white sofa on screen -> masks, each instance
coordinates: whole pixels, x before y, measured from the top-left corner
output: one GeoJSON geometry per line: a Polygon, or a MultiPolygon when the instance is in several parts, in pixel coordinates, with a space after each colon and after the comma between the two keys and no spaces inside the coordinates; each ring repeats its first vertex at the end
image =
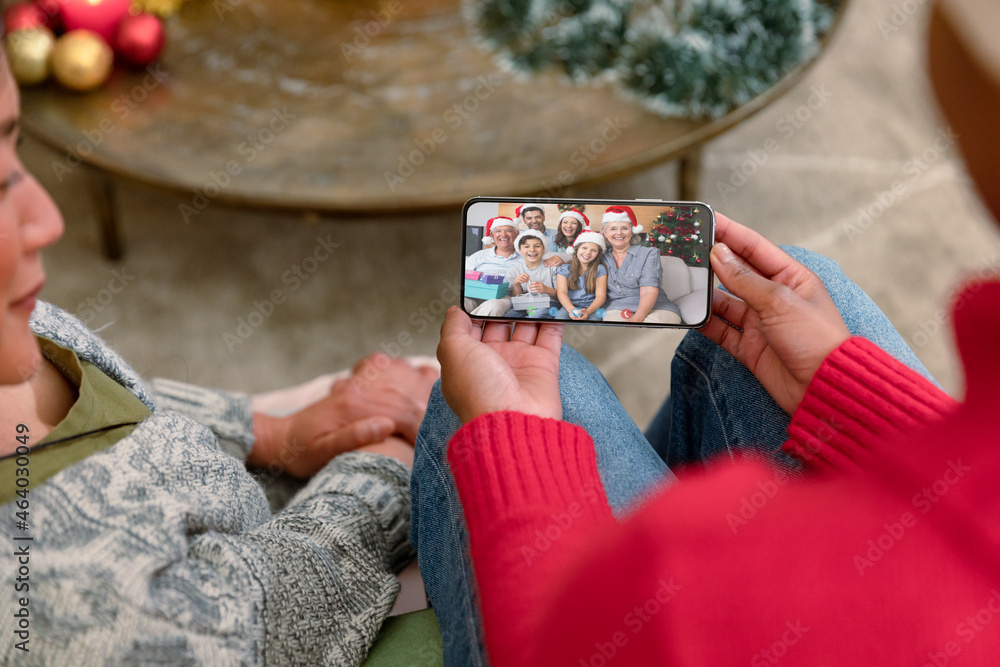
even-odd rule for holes
{"type": "Polygon", "coordinates": [[[662,278],[662,287],[668,298],[680,309],[683,322],[687,324],[695,324],[705,319],[708,301],[709,277],[709,269],[705,266],[689,266],[680,257],[666,256],[661,256],[662,278]]]}

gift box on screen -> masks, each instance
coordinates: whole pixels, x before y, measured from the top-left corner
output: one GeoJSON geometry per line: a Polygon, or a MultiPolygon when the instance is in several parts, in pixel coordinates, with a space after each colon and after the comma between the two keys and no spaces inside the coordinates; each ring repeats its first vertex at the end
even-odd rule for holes
{"type": "Polygon", "coordinates": [[[504,282],[504,276],[499,274],[484,274],[480,277],[480,281],[486,284],[491,285],[495,285],[500,284],[504,282]]]}
{"type": "Polygon", "coordinates": [[[512,308],[515,310],[528,310],[529,308],[542,309],[548,309],[551,305],[549,296],[544,294],[527,294],[512,297],[512,308]]]}
{"type": "Polygon", "coordinates": [[[508,283],[502,282],[497,285],[488,284],[475,280],[466,279],[464,285],[464,297],[480,299],[494,299],[501,298],[507,295],[508,287],[508,283]]]}
{"type": "Polygon", "coordinates": [[[465,279],[478,281],[482,277],[482,272],[478,271],[465,271],[465,279]]]}

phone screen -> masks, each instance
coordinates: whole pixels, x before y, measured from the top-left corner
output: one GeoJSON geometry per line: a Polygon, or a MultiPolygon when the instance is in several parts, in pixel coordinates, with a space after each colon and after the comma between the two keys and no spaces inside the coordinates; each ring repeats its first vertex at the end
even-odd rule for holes
{"type": "Polygon", "coordinates": [[[488,320],[553,320],[567,323],[608,324],[654,327],[695,328],[704,325],[710,315],[712,278],[708,253],[714,241],[714,211],[703,202],[486,198],[469,199],[463,210],[463,247],[464,266],[462,307],[473,318],[488,320]]]}

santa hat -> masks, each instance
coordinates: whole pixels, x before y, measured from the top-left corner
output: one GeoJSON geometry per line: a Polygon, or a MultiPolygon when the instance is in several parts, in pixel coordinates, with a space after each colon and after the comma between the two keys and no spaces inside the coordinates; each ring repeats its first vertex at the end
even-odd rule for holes
{"type": "Polygon", "coordinates": [[[635,214],[631,208],[626,206],[613,206],[606,209],[602,219],[602,222],[605,226],[613,222],[631,222],[633,229],[633,233],[640,233],[644,230],[643,226],[637,224],[637,220],[635,214]]]}
{"type": "Polygon", "coordinates": [[[536,209],[544,215],[544,211],[540,205],[534,204],[524,204],[515,208],[515,217],[523,217],[523,213],[529,210],[536,209]]]}
{"type": "Polygon", "coordinates": [[[589,219],[583,212],[576,209],[570,209],[560,214],[559,221],[566,217],[574,218],[582,223],[584,231],[590,231],[590,224],[589,219]]]}
{"type": "Polygon", "coordinates": [[[537,230],[532,229],[528,229],[520,232],[515,240],[514,247],[519,250],[522,239],[526,237],[533,237],[541,240],[543,247],[543,252],[548,252],[548,240],[546,236],[537,230]]]}
{"type": "Polygon", "coordinates": [[[575,255],[575,248],[582,243],[593,243],[599,246],[602,252],[607,250],[606,241],[604,235],[600,233],[588,230],[580,233],[573,243],[574,253],[575,255]]]}
{"type": "Polygon", "coordinates": [[[516,231],[516,224],[509,217],[498,216],[487,221],[486,230],[486,235],[491,236],[493,230],[505,226],[513,227],[516,231]]]}

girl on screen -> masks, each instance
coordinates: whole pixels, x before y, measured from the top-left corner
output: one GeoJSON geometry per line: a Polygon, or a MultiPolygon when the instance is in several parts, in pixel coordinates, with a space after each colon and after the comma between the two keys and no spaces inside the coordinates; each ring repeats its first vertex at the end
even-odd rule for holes
{"type": "Polygon", "coordinates": [[[573,253],[569,264],[560,266],[557,270],[557,297],[562,307],[555,315],[555,319],[586,320],[601,309],[606,299],[607,287],[607,269],[601,260],[607,245],[603,236],[597,232],[585,231],[577,235],[572,247],[573,253]]]}

